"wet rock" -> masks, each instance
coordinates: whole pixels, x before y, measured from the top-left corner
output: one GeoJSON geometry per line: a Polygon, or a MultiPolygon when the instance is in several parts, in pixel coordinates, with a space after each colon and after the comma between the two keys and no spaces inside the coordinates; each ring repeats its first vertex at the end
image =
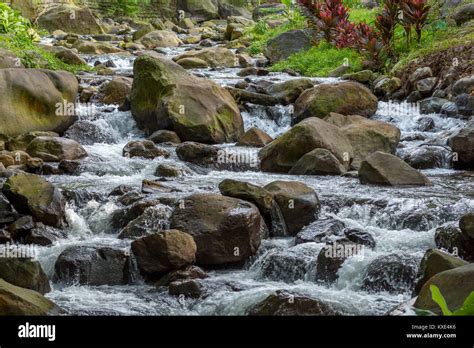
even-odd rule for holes
{"type": "Polygon", "coordinates": [[[443,105],[448,102],[448,100],[443,98],[434,97],[430,97],[425,99],[424,99],[419,102],[420,108],[420,112],[424,114],[436,113],[440,113],[443,105]]]}
{"type": "Polygon", "coordinates": [[[102,95],[100,99],[102,103],[107,104],[114,104],[121,105],[125,102],[126,98],[130,95],[133,81],[133,79],[125,77],[114,77],[111,81],[104,85],[104,86],[101,90],[102,95]]]}
{"type": "Polygon", "coordinates": [[[80,7],[68,4],[63,4],[52,8],[42,13],[37,20],[38,26],[51,32],[57,30],[61,30],[68,33],[73,33],[82,35],[93,34],[102,34],[103,30],[99,22],[92,12],[88,7],[80,7]],[[71,13],[74,13],[74,20],[71,20],[71,13]]]}
{"type": "Polygon", "coordinates": [[[417,120],[417,130],[421,132],[427,132],[432,130],[435,128],[435,124],[434,120],[430,117],[422,117],[417,120]]]}
{"type": "Polygon", "coordinates": [[[135,202],[129,206],[118,210],[113,213],[111,218],[111,222],[112,226],[116,229],[122,229],[128,224],[142,215],[148,208],[156,206],[160,203],[158,200],[140,200],[135,202]]]}
{"type": "Polygon", "coordinates": [[[362,252],[362,247],[356,243],[346,239],[340,239],[330,243],[322,249],[318,256],[316,274],[316,280],[321,282],[334,283],[338,278],[338,272],[346,260],[351,257],[356,256],[362,252]]]}
{"type": "Polygon", "coordinates": [[[245,182],[227,179],[223,181],[219,184],[219,189],[222,195],[240,199],[253,203],[259,208],[261,214],[264,219],[267,226],[273,236],[282,236],[286,235],[286,226],[280,209],[273,197],[272,193],[261,187],[245,182]]]}
{"type": "Polygon", "coordinates": [[[177,270],[172,271],[167,274],[159,279],[154,285],[158,287],[163,286],[169,286],[171,283],[181,281],[187,280],[202,279],[206,279],[209,275],[200,268],[196,266],[190,266],[183,269],[177,270]]]}
{"type": "Polygon", "coordinates": [[[60,191],[53,185],[41,177],[33,174],[20,173],[9,178],[5,183],[2,190],[3,194],[6,196],[17,211],[23,214],[31,214],[37,220],[47,225],[55,227],[63,227],[65,224],[65,201],[60,191]]]}
{"type": "Polygon", "coordinates": [[[176,47],[181,46],[182,42],[175,33],[165,30],[155,30],[143,36],[138,42],[148,49],[153,49],[159,47],[176,47]]]}
{"type": "Polygon", "coordinates": [[[402,83],[400,79],[396,77],[388,78],[390,77],[386,77],[379,79],[378,83],[377,80],[373,83],[375,84],[374,89],[375,94],[379,96],[389,96],[393,94],[398,91],[401,87],[402,83]]]}
{"type": "Polygon", "coordinates": [[[414,287],[418,269],[418,261],[411,256],[405,255],[390,254],[376,258],[368,267],[364,276],[362,286],[362,290],[370,292],[388,292],[392,294],[411,293],[414,287]]]}
{"type": "Polygon", "coordinates": [[[375,248],[376,244],[375,240],[371,234],[365,231],[358,229],[346,229],[344,232],[345,237],[350,241],[359,245],[367,247],[373,249],[375,248]]]}
{"type": "Polygon", "coordinates": [[[0,126],[0,133],[8,135],[16,135],[38,130],[64,132],[76,119],[75,115],[71,115],[64,110],[58,109],[58,105],[64,105],[75,102],[78,91],[78,83],[76,78],[73,74],[62,71],[57,72],[38,69],[0,69],[0,89],[2,93],[2,102],[0,106],[0,112],[3,116],[0,126]]]}
{"type": "Polygon", "coordinates": [[[438,79],[437,77],[429,77],[431,78],[427,78],[417,81],[415,84],[416,90],[420,92],[422,95],[426,95],[432,92],[437,83],[438,79]]]}
{"type": "Polygon", "coordinates": [[[303,92],[295,103],[295,111],[292,122],[295,124],[307,118],[312,117],[324,118],[331,112],[347,115],[359,115],[368,118],[375,114],[378,108],[378,102],[377,98],[368,88],[361,84],[356,82],[348,81],[334,84],[322,84],[303,92]]]}
{"type": "Polygon", "coordinates": [[[160,177],[179,177],[188,175],[192,175],[193,172],[187,168],[180,167],[166,164],[160,164],[157,168],[155,172],[155,176],[160,177]]]}
{"type": "Polygon", "coordinates": [[[323,243],[328,242],[336,236],[342,236],[347,226],[343,222],[330,218],[320,220],[316,221],[303,230],[297,234],[295,244],[312,243],[323,243]]]}
{"type": "Polygon", "coordinates": [[[188,197],[180,204],[176,208],[171,218],[170,225],[171,229],[179,229],[193,236],[197,246],[197,264],[213,266],[239,262],[253,255],[257,252],[261,239],[261,234],[264,228],[263,220],[257,207],[250,203],[238,199],[211,194],[197,194],[188,197]]]}
{"type": "Polygon", "coordinates": [[[136,41],[137,41],[147,34],[155,30],[155,29],[159,29],[164,30],[164,28],[155,28],[151,23],[147,23],[142,25],[133,33],[133,40],[136,41]]]}
{"type": "Polygon", "coordinates": [[[174,282],[169,285],[169,291],[170,295],[177,296],[183,296],[189,298],[199,298],[202,294],[202,288],[199,282],[195,280],[186,280],[182,281],[178,281],[174,282]]]}
{"type": "Polygon", "coordinates": [[[133,242],[131,247],[139,268],[142,273],[148,275],[154,275],[166,273],[173,270],[177,270],[192,265],[195,261],[197,248],[192,236],[179,230],[170,230],[153,234],[137,240],[133,242]]]}
{"type": "Polygon", "coordinates": [[[8,283],[2,279],[0,279],[0,316],[35,316],[58,315],[62,313],[62,310],[52,302],[37,292],[33,290],[21,288],[8,283]]]}
{"type": "Polygon", "coordinates": [[[253,76],[251,75],[258,76],[266,76],[270,74],[270,71],[266,69],[262,68],[251,67],[247,67],[239,71],[240,72],[236,74],[239,76],[242,77],[253,76]]]}
{"type": "Polygon", "coordinates": [[[97,125],[93,123],[86,121],[77,121],[68,129],[64,135],[65,138],[71,139],[83,145],[93,145],[98,143],[107,144],[114,143],[115,140],[112,135],[101,128],[97,125]]]}
{"type": "Polygon", "coordinates": [[[1,226],[12,223],[13,222],[17,219],[17,215],[13,208],[4,195],[0,193],[0,226],[1,226]]]}
{"type": "Polygon", "coordinates": [[[80,66],[87,65],[87,62],[83,59],[73,50],[65,47],[59,46],[55,46],[41,45],[40,47],[45,50],[52,53],[54,56],[63,62],[70,65],[78,65],[80,66]]]}
{"type": "Polygon", "coordinates": [[[452,149],[457,155],[453,160],[453,164],[455,168],[460,169],[474,169],[474,126],[468,126],[460,131],[455,135],[449,139],[449,145],[452,149]]]}
{"type": "Polygon", "coordinates": [[[119,203],[125,206],[128,206],[144,198],[144,195],[140,192],[134,190],[129,192],[128,192],[121,196],[118,200],[119,203]]]}
{"type": "Polygon", "coordinates": [[[474,213],[470,213],[465,215],[461,218],[461,219],[459,224],[460,228],[464,235],[470,238],[474,239],[474,213]]]}
{"type": "Polygon", "coordinates": [[[156,147],[154,142],[149,140],[145,140],[143,141],[134,141],[130,142],[124,147],[123,152],[123,156],[131,158],[136,157],[142,157],[148,159],[154,159],[158,157],[163,157],[167,158],[170,157],[170,153],[166,150],[161,148],[156,147]]]}
{"type": "Polygon", "coordinates": [[[425,169],[438,168],[442,167],[445,157],[447,157],[446,150],[442,147],[430,146],[425,147],[421,147],[409,152],[403,159],[406,162],[413,168],[421,170],[425,169]]]}
{"type": "Polygon", "coordinates": [[[0,278],[9,283],[15,286],[36,291],[43,295],[51,291],[51,289],[48,278],[41,266],[39,262],[28,259],[16,258],[0,258],[0,278]]]}
{"type": "Polygon", "coordinates": [[[45,137],[37,137],[27,146],[26,152],[33,157],[41,158],[44,162],[58,162],[62,160],[78,160],[87,157],[87,152],[79,143],[73,140],[64,138],[54,137],[45,137]]]}
{"type": "Polygon", "coordinates": [[[435,240],[437,248],[444,250],[452,254],[454,254],[469,262],[474,262],[474,239],[470,237],[467,233],[463,231],[455,224],[447,224],[436,229],[435,240]]]}
{"type": "Polygon", "coordinates": [[[179,8],[188,13],[193,17],[201,21],[209,20],[218,18],[219,14],[219,7],[218,3],[210,0],[199,1],[187,0],[179,0],[179,8]]]}
{"type": "Polygon", "coordinates": [[[260,93],[256,93],[245,90],[229,87],[225,87],[231,94],[234,98],[239,104],[249,103],[257,105],[273,106],[277,105],[280,101],[276,98],[265,94],[260,93]]]}
{"type": "Polygon", "coordinates": [[[255,127],[252,127],[241,137],[236,145],[239,146],[262,147],[266,146],[268,144],[273,141],[273,138],[263,131],[255,127]]]}
{"type": "Polygon", "coordinates": [[[119,185],[110,192],[109,196],[122,196],[132,191],[134,189],[130,186],[126,185],[119,185]]]}
{"type": "Polygon", "coordinates": [[[58,169],[62,175],[79,175],[81,162],[77,161],[62,160],[58,165],[58,169]]]}
{"type": "Polygon", "coordinates": [[[186,142],[181,144],[176,148],[176,152],[180,160],[196,164],[203,165],[207,165],[216,163],[218,156],[218,148],[208,145],[192,142],[186,142]]]}
{"type": "Polygon", "coordinates": [[[274,141],[262,149],[260,153],[262,171],[269,172],[287,173],[298,162],[301,157],[315,149],[319,148],[328,149],[343,165],[348,165],[353,156],[353,150],[346,136],[335,126],[315,117],[312,117],[299,123],[274,141]]]}
{"type": "Polygon", "coordinates": [[[136,59],[134,66],[134,81],[131,96],[132,113],[139,127],[150,133],[160,129],[166,129],[175,131],[182,141],[194,141],[206,143],[219,143],[235,141],[243,134],[243,122],[238,107],[230,93],[213,82],[195,77],[189,74],[180,66],[158,55],[144,55],[136,59]],[[169,91],[166,95],[161,94],[162,89],[169,91]]]}
{"type": "Polygon", "coordinates": [[[295,165],[289,172],[289,174],[296,175],[341,175],[345,173],[346,169],[332,153],[325,149],[320,148],[312,151],[306,154],[302,157],[299,160],[295,165]]]}
{"type": "Polygon", "coordinates": [[[459,114],[468,117],[474,114],[474,96],[466,94],[460,94],[454,98],[455,103],[457,107],[459,114]]]}
{"type": "Polygon", "coordinates": [[[286,230],[289,235],[294,236],[305,226],[318,219],[321,206],[316,192],[311,188],[303,183],[297,182],[275,181],[264,187],[268,191],[272,194],[273,198],[279,206],[286,224],[286,230]]]}
{"type": "Polygon", "coordinates": [[[271,63],[275,63],[279,61],[287,59],[291,55],[307,49],[311,48],[314,35],[313,31],[309,29],[300,29],[296,30],[291,30],[283,33],[268,41],[267,46],[265,53],[265,56],[269,59],[271,63]]]}
{"type": "Polygon", "coordinates": [[[175,132],[166,130],[159,130],[155,132],[148,138],[152,141],[156,144],[167,143],[177,144],[181,144],[181,141],[179,137],[175,132]]]}
{"type": "Polygon", "coordinates": [[[214,68],[233,68],[239,66],[239,60],[232,51],[226,48],[220,47],[214,47],[210,48],[206,48],[198,50],[194,50],[186,52],[172,59],[177,62],[183,59],[196,58],[201,60],[207,63],[207,67],[214,68]]]}
{"type": "Polygon", "coordinates": [[[34,228],[33,228],[27,232],[24,238],[25,244],[30,244],[44,246],[49,246],[53,244],[57,241],[66,237],[66,233],[58,229],[52,228],[54,227],[47,226],[41,223],[36,223],[34,228]]]}
{"type": "Polygon", "coordinates": [[[445,299],[448,308],[453,311],[462,307],[465,300],[472,292],[474,288],[474,265],[473,263],[442,272],[436,275],[426,282],[422,288],[416,301],[413,307],[421,309],[429,310],[437,314],[441,314],[440,307],[432,300],[432,296],[430,286],[435,285],[439,288],[441,293],[445,299]]]}
{"type": "Polygon", "coordinates": [[[35,224],[32,217],[30,216],[23,216],[18,219],[14,222],[8,226],[8,231],[10,234],[11,238],[15,240],[19,240],[23,238],[29,230],[33,229],[35,225],[35,224]]]}
{"type": "Polygon", "coordinates": [[[363,161],[359,170],[359,176],[361,184],[371,184],[389,186],[424,186],[431,185],[431,183],[427,177],[408,165],[408,164],[397,157],[390,154],[379,152],[375,152],[363,161]]]}
{"type": "Polygon", "coordinates": [[[249,309],[249,315],[254,316],[333,316],[340,315],[340,313],[329,305],[319,300],[302,295],[289,293],[285,291],[280,290],[268,297],[260,303],[249,309]]]}
{"type": "Polygon", "coordinates": [[[12,239],[9,233],[6,229],[0,229],[0,244],[12,243],[12,239]]]}
{"type": "Polygon", "coordinates": [[[137,218],[129,222],[125,228],[120,231],[118,238],[121,239],[132,239],[132,240],[140,238],[168,229],[168,221],[171,214],[170,208],[163,205],[159,205],[148,208],[137,218]]]}
{"type": "Polygon", "coordinates": [[[438,274],[448,270],[454,269],[468,264],[467,262],[459,258],[446,253],[436,249],[432,249],[427,251],[422,260],[420,266],[417,278],[417,281],[414,294],[416,296],[421,290],[424,284],[428,282],[431,278],[438,274]]]}
{"type": "Polygon", "coordinates": [[[295,102],[298,98],[305,90],[313,88],[314,84],[311,79],[307,78],[299,78],[272,85],[268,90],[268,94],[278,99],[282,104],[287,105],[295,102]]]}
{"type": "Polygon", "coordinates": [[[56,262],[55,267],[55,280],[59,282],[63,282],[67,284],[73,284],[78,283],[82,285],[98,286],[105,285],[122,285],[126,283],[128,278],[128,256],[126,252],[120,249],[115,249],[107,247],[75,246],[71,246],[61,253],[56,262]]]}

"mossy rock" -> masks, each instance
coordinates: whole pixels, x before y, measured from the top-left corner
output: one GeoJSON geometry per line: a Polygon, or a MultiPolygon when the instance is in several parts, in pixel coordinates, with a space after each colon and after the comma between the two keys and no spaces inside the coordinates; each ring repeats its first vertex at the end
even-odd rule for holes
{"type": "Polygon", "coordinates": [[[51,290],[48,278],[44,272],[39,262],[30,259],[10,258],[0,258],[0,278],[8,282],[13,285],[36,291],[44,295],[51,290]]]}
{"type": "Polygon", "coordinates": [[[11,284],[0,278],[0,316],[37,316],[56,315],[61,314],[62,310],[51,301],[47,299],[39,293],[35,291],[18,287],[11,284]]]}

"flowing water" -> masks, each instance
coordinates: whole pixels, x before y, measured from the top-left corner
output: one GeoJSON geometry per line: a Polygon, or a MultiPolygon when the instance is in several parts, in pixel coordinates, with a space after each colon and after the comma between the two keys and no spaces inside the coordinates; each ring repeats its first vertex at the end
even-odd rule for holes
{"type": "MultiPolygon", "coordinates": [[[[72,315],[242,315],[251,307],[276,290],[285,289],[319,299],[332,304],[348,315],[382,315],[411,298],[411,294],[368,293],[360,289],[366,267],[377,257],[394,253],[414,256],[419,261],[427,249],[434,247],[435,228],[446,223],[457,221],[463,214],[474,210],[474,181],[471,175],[444,168],[424,171],[433,183],[430,187],[402,188],[362,186],[357,179],[348,177],[288,176],[257,172],[213,171],[181,177],[166,184],[182,191],[169,196],[183,196],[198,192],[218,192],[218,183],[228,178],[264,185],[276,180],[293,180],[303,182],[316,190],[323,207],[320,219],[330,217],[346,223],[349,227],[360,228],[370,233],[376,241],[375,250],[365,250],[363,257],[350,257],[338,272],[339,278],[333,285],[320,285],[315,282],[317,256],[325,244],[311,243],[296,245],[294,238],[277,238],[263,241],[258,254],[241,269],[212,271],[209,278],[202,281],[205,296],[200,299],[184,299],[168,295],[167,290],[146,285],[138,280],[136,284],[124,286],[90,286],[53,284],[53,291],[46,295],[72,315]]],[[[153,179],[156,167],[161,163],[178,164],[179,160],[171,147],[172,158],[150,160],[122,157],[122,150],[127,142],[134,139],[143,139],[145,135],[136,128],[130,112],[111,111],[108,107],[97,105],[98,112],[91,121],[112,141],[85,147],[89,155],[82,163],[80,176],[52,176],[47,178],[64,190],[73,191],[84,199],[76,204],[69,203],[67,213],[69,224],[68,237],[49,247],[40,248],[38,257],[48,275],[53,277],[55,260],[66,247],[77,245],[108,246],[128,249],[131,241],[119,239],[110,226],[111,214],[120,207],[115,200],[106,196],[118,185],[129,185],[140,189],[143,179],[153,179]]],[[[464,121],[437,115],[429,115],[436,125],[428,131],[419,130],[419,119],[427,117],[409,104],[381,103],[375,118],[392,123],[401,129],[403,139],[400,154],[418,150],[427,143],[445,146],[448,136],[464,125],[464,121]]],[[[248,106],[243,115],[246,129],[255,126],[276,137],[290,128],[290,108],[281,106],[274,107],[279,117],[270,119],[264,107],[248,106]]],[[[84,58],[92,65],[96,61],[113,60],[117,74],[131,75],[134,56],[104,55],[84,58]]],[[[222,85],[234,84],[238,79],[238,69],[206,70],[193,71],[197,75],[211,79],[222,85]]],[[[294,78],[288,75],[273,73],[269,76],[255,78],[276,82],[294,78]]],[[[166,54],[171,57],[187,48],[166,49],[166,54]]],[[[314,79],[319,83],[334,83],[335,79],[314,79]]]]}

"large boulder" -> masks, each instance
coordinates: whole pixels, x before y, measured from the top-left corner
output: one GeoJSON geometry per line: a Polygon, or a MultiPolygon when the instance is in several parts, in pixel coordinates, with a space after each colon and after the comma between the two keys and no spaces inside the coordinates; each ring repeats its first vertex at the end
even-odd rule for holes
{"type": "Polygon", "coordinates": [[[417,282],[415,289],[415,294],[418,294],[425,283],[430,279],[436,275],[442,272],[459,267],[461,267],[469,263],[459,258],[439,250],[432,249],[427,251],[422,260],[420,266],[418,275],[417,282]]]}
{"type": "Polygon", "coordinates": [[[450,223],[444,225],[437,228],[435,234],[435,243],[438,248],[456,255],[469,262],[474,262],[474,239],[468,233],[469,231],[464,224],[464,219],[462,219],[460,224],[462,229],[456,224],[450,223]]]}
{"type": "Polygon", "coordinates": [[[456,156],[453,160],[454,166],[458,169],[474,169],[474,126],[470,126],[465,128],[460,131],[449,140],[449,144],[456,156]]]}
{"type": "Polygon", "coordinates": [[[369,118],[376,113],[378,106],[378,99],[368,88],[361,84],[356,82],[349,81],[332,84],[321,84],[307,90],[302,93],[295,103],[295,112],[293,116],[293,124],[297,123],[307,118],[312,117],[324,118],[332,112],[347,115],[358,115],[369,118]]]}
{"type": "Polygon", "coordinates": [[[197,249],[196,244],[193,239],[189,234],[176,230],[171,230],[156,233],[133,242],[131,247],[137,261],[138,266],[142,273],[149,275],[159,275],[167,272],[184,268],[191,265],[195,262],[197,249]]]}
{"type": "Polygon", "coordinates": [[[47,70],[35,69],[0,69],[0,94],[2,98],[0,105],[0,113],[2,117],[0,124],[0,133],[12,136],[33,131],[49,131],[64,132],[76,119],[76,115],[64,111],[68,109],[63,107],[75,102],[78,89],[78,81],[73,74],[62,71],[55,72],[47,70]]]}
{"type": "Polygon", "coordinates": [[[0,278],[0,316],[35,316],[58,315],[62,312],[59,307],[36,291],[15,286],[0,278]]]}
{"type": "Polygon", "coordinates": [[[202,21],[219,18],[219,1],[215,0],[178,0],[177,4],[177,8],[183,10],[188,13],[192,16],[202,21]]]}
{"type": "Polygon", "coordinates": [[[289,293],[285,291],[277,291],[277,292],[269,296],[261,302],[249,309],[249,315],[254,316],[331,316],[340,315],[340,313],[329,305],[319,300],[302,295],[289,293]]]}
{"type": "Polygon", "coordinates": [[[354,151],[354,160],[351,166],[358,168],[363,160],[369,155],[378,151],[388,153],[395,153],[401,136],[401,132],[395,125],[380,121],[367,119],[361,116],[346,116],[335,113],[330,113],[324,120],[340,128],[349,140],[354,151]]]}
{"type": "Polygon", "coordinates": [[[263,220],[257,207],[250,203],[239,199],[212,194],[197,194],[186,198],[177,206],[171,218],[170,223],[170,228],[184,231],[193,237],[197,246],[197,263],[201,265],[213,266],[239,262],[255,254],[260,246],[262,232],[264,225],[263,220]]]}
{"type": "Polygon", "coordinates": [[[150,134],[160,129],[167,129],[175,131],[182,141],[195,141],[205,143],[220,143],[237,141],[243,133],[243,121],[238,107],[230,93],[213,82],[190,75],[182,67],[171,61],[159,56],[144,55],[135,60],[134,71],[135,75],[131,95],[132,113],[139,127],[150,134]]]}
{"type": "Polygon", "coordinates": [[[93,34],[100,34],[104,32],[99,22],[92,12],[88,7],[80,7],[69,4],[64,4],[53,7],[40,15],[37,21],[39,27],[47,30],[50,32],[57,30],[62,30],[69,33],[73,33],[82,35],[93,34]]]}
{"type": "Polygon", "coordinates": [[[2,48],[0,48],[0,69],[11,68],[24,68],[24,66],[21,62],[21,60],[17,55],[10,51],[6,49],[2,48]]]}
{"type": "Polygon", "coordinates": [[[464,235],[469,238],[474,239],[474,213],[470,213],[465,215],[461,218],[461,219],[459,223],[460,228],[464,235]]]}
{"type": "Polygon", "coordinates": [[[459,309],[463,304],[465,300],[474,290],[474,263],[442,272],[429,279],[422,288],[416,301],[413,307],[421,309],[429,310],[437,314],[441,314],[440,307],[432,300],[432,296],[430,286],[433,285],[437,286],[445,299],[448,307],[451,311],[459,309]]]}
{"type": "Polygon", "coordinates": [[[79,143],[71,139],[55,137],[40,136],[42,137],[37,137],[30,143],[26,149],[26,151],[30,156],[40,158],[44,161],[49,162],[59,162],[63,160],[78,160],[87,157],[87,152],[79,143]]]}
{"type": "Polygon", "coordinates": [[[453,17],[457,25],[459,26],[474,19],[474,3],[469,3],[471,4],[466,4],[460,7],[456,10],[456,12],[453,17]]]}
{"type": "Polygon", "coordinates": [[[115,104],[122,105],[127,99],[130,94],[132,86],[133,80],[129,78],[125,77],[114,77],[111,81],[106,84],[101,90],[101,102],[108,104],[115,104]]]}
{"type": "Polygon", "coordinates": [[[321,207],[317,194],[313,189],[303,183],[291,181],[276,181],[269,184],[264,187],[267,191],[271,193],[274,199],[278,205],[282,213],[286,226],[286,230],[289,235],[294,236],[304,227],[308,225],[312,222],[318,219],[318,215],[321,207]]]}
{"type": "Polygon", "coordinates": [[[215,68],[218,67],[222,67],[231,68],[239,66],[239,60],[235,54],[230,50],[226,48],[222,47],[213,47],[199,50],[195,50],[186,52],[174,58],[174,61],[180,61],[184,59],[198,59],[207,63],[207,67],[215,68]]]}
{"type": "Polygon", "coordinates": [[[241,137],[236,145],[239,146],[262,147],[266,146],[268,144],[273,141],[273,138],[263,131],[255,127],[252,127],[241,137]]]}
{"type": "Polygon", "coordinates": [[[255,8],[252,15],[253,19],[256,21],[262,18],[267,16],[278,15],[285,13],[286,9],[285,5],[281,3],[266,3],[268,4],[263,4],[256,7],[255,8]]]}
{"type": "Polygon", "coordinates": [[[77,54],[74,50],[64,47],[60,46],[55,46],[43,45],[40,47],[47,51],[52,53],[55,57],[67,64],[74,65],[79,65],[79,66],[88,64],[87,63],[87,62],[77,54]]]}
{"type": "Polygon", "coordinates": [[[143,36],[139,41],[140,43],[148,49],[153,49],[159,47],[176,47],[181,46],[182,42],[174,32],[165,30],[157,30],[149,33],[143,36]]]}
{"type": "Polygon", "coordinates": [[[314,34],[312,30],[308,29],[300,29],[296,30],[291,30],[283,33],[268,41],[265,54],[272,64],[285,59],[294,54],[312,47],[314,34]]]}
{"type": "Polygon", "coordinates": [[[100,286],[101,285],[122,285],[126,283],[128,279],[127,273],[128,271],[128,254],[123,250],[106,247],[72,246],[63,251],[58,258],[55,264],[55,280],[69,284],[73,284],[78,283],[82,285],[100,286]]]}
{"type": "Polygon", "coordinates": [[[59,189],[43,178],[34,174],[20,173],[11,177],[4,183],[2,191],[17,211],[23,214],[31,215],[44,224],[55,227],[63,227],[65,224],[65,201],[59,189]]]}
{"type": "Polygon", "coordinates": [[[322,148],[331,152],[343,165],[347,167],[353,157],[353,149],[346,136],[335,126],[315,117],[311,117],[299,123],[274,141],[262,149],[260,153],[262,170],[268,172],[286,173],[291,170],[304,155],[318,148],[322,148]]]}
{"type": "Polygon", "coordinates": [[[366,158],[362,163],[359,170],[359,176],[361,184],[371,184],[387,186],[427,186],[432,184],[425,175],[411,167],[405,162],[399,158],[393,155],[381,152],[375,152],[366,158]]]}
{"type": "Polygon", "coordinates": [[[29,259],[13,258],[0,258],[0,278],[13,285],[36,291],[44,295],[51,290],[48,278],[41,266],[37,261],[33,261],[29,259]]]}
{"type": "Polygon", "coordinates": [[[106,54],[119,53],[123,53],[124,51],[117,47],[105,42],[99,42],[82,40],[78,40],[71,46],[80,53],[85,54],[93,54],[97,55],[106,54]]]}

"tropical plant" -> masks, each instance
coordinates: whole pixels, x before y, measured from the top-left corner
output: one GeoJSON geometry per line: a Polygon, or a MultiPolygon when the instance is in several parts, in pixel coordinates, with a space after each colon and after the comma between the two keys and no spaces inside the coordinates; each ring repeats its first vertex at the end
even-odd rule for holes
{"type": "Polygon", "coordinates": [[[405,0],[401,2],[401,7],[403,15],[404,20],[407,24],[411,24],[414,28],[417,35],[417,41],[419,47],[421,44],[422,31],[427,22],[428,17],[431,7],[427,4],[427,0],[405,0]]]}
{"type": "Polygon", "coordinates": [[[399,19],[398,18],[400,9],[399,4],[399,0],[385,0],[384,6],[380,14],[376,17],[375,26],[381,35],[381,39],[389,52],[391,52],[394,39],[395,28],[398,23],[399,19]]]}
{"type": "Polygon", "coordinates": [[[459,309],[452,311],[448,308],[446,301],[439,288],[434,285],[430,285],[430,289],[432,296],[432,300],[437,303],[440,308],[442,312],[443,316],[470,316],[474,315],[474,291],[470,293],[470,294],[465,300],[463,304],[459,309]]]}
{"type": "Polygon", "coordinates": [[[12,9],[7,5],[3,3],[0,3],[0,33],[6,34],[11,33],[25,33],[31,26],[29,21],[23,17],[17,12],[12,9]]]}

